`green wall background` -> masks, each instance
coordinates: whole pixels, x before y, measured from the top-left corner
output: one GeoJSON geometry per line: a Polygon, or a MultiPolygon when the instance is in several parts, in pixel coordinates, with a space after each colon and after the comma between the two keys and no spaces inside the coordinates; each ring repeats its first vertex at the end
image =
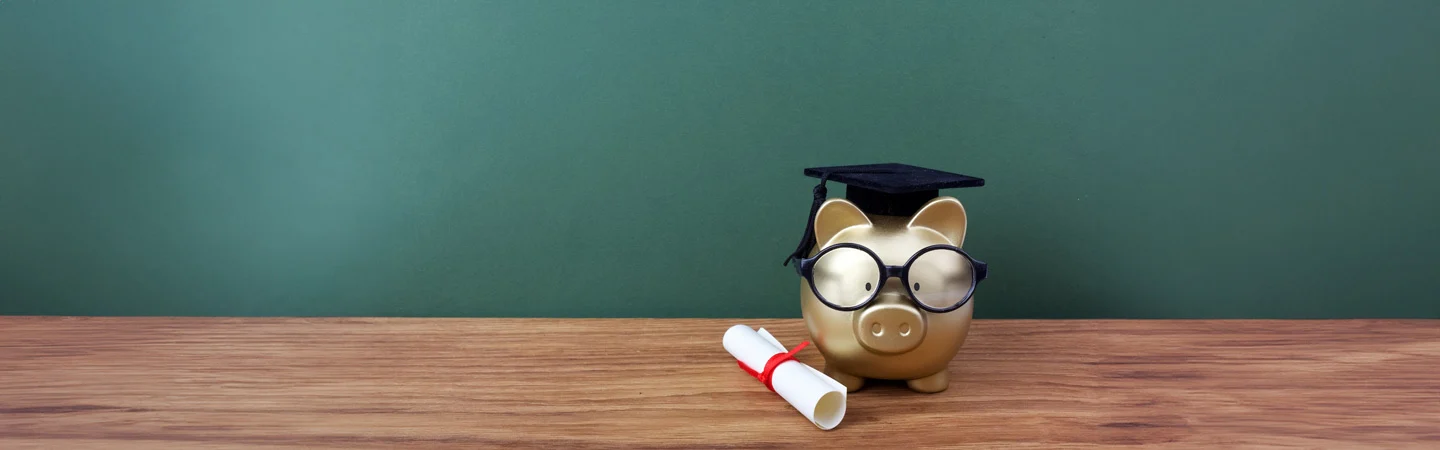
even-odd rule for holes
{"type": "Polygon", "coordinates": [[[110,315],[685,316],[725,317],[798,316],[798,280],[779,263],[801,234],[813,180],[800,175],[805,166],[900,161],[985,177],[987,187],[949,192],[967,204],[972,220],[967,248],[994,268],[976,303],[981,317],[1440,317],[1440,177],[1440,2],[1420,0],[842,2],[822,1],[0,1],[0,313],[110,315]]]}

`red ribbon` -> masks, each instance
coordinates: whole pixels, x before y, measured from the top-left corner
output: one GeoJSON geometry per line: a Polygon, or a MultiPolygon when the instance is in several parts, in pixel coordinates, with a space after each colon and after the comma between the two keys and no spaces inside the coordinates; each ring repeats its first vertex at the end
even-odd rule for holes
{"type": "Polygon", "coordinates": [[[746,372],[760,381],[771,391],[774,392],[772,384],[773,371],[781,364],[787,361],[794,360],[796,355],[810,343],[808,341],[804,341],[788,352],[784,353],[778,353],[769,358],[762,371],[757,372],[744,364],[744,362],[737,361],[738,365],[746,372]]]}

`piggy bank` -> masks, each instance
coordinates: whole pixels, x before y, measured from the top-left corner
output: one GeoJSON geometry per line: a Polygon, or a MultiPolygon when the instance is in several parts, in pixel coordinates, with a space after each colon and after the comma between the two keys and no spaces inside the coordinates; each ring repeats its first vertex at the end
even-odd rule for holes
{"type": "Polygon", "coordinates": [[[855,392],[868,379],[904,380],[911,390],[928,393],[944,391],[948,385],[948,364],[963,345],[971,324],[974,288],[985,275],[985,265],[961,250],[967,227],[966,210],[956,198],[937,196],[918,207],[918,211],[906,217],[867,213],[847,199],[827,199],[813,215],[814,250],[807,257],[798,259],[802,314],[812,340],[825,359],[825,373],[855,392]]]}

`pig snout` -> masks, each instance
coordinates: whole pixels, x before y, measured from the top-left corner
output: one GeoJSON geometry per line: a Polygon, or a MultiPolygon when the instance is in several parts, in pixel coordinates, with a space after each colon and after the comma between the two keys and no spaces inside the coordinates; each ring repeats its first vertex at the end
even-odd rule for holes
{"type": "Polygon", "coordinates": [[[881,304],[868,307],[855,318],[855,333],[862,346],[874,352],[890,354],[903,353],[916,347],[922,341],[926,331],[924,319],[918,310],[908,305],[894,304],[881,304]]]}

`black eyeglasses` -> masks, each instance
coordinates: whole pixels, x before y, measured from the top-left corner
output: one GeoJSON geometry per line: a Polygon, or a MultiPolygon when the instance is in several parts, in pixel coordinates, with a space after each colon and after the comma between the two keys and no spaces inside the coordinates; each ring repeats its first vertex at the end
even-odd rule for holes
{"type": "Polygon", "coordinates": [[[854,311],[865,307],[877,298],[881,287],[890,278],[899,277],[904,285],[911,301],[917,306],[927,311],[938,313],[953,311],[965,305],[972,296],[979,282],[985,279],[988,271],[987,264],[973,258],[958,247],[942,244],[925,247],[917,252],[902,266],[886,266],[872,250],[861,245],[852,243],[840,243],[823,249],[813,257],[798,260],[797,271],[807,281],[816,297],[830,308],[842,311],[854,311]]]}

